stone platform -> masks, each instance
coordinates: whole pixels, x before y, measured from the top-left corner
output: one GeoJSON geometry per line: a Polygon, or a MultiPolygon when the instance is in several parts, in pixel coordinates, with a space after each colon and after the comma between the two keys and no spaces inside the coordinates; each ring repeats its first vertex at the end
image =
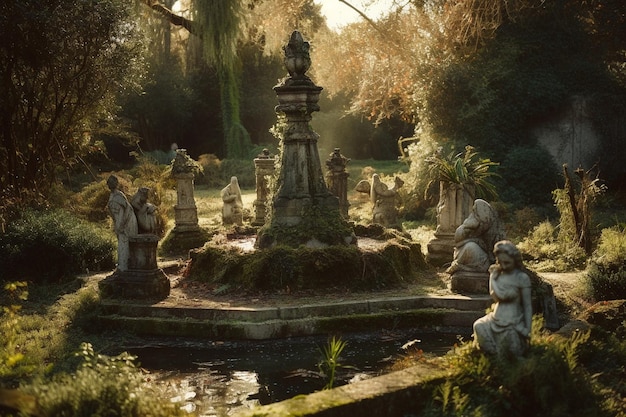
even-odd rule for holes
{"type": "Polygon", "coordinates": [[[400,328],[421,328],[445,332],[470,333],[473,322],[485,314],[485,309],[492,305],[488,295],[428,295],[385,296],[372,293],[365,296],[348,296],[337,299],[323,298],[299,300],[298,295],[283,297],[269,304],[250,299],[231,304],[194,299],[177,302],[173,295],[168,299],[155,303],[150,302],[108,299],[101,301],[101,313],[99,320],[102,326],[112,330],[122,330],[145,336],[180,337],[204,338],[218,340],[258,340],[287,337],[400,328]]]}

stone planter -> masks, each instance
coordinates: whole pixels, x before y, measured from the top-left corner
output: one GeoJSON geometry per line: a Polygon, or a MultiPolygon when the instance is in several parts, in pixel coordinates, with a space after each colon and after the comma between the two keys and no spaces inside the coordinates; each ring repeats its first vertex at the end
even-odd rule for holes
{"type": "Polygon", "coordinates": [[[429,241],[427,245],[428,252],[427,259],[430,263],[439,266],[445,265],[451,263],[453,259],[454,247],[454,235],[457,228],[469,215],[471,211],[475,196],[474,188],[454,183],[440,182],[440,193],[439,202],[437,208],[437,226],[434,238],[429,241]]]}

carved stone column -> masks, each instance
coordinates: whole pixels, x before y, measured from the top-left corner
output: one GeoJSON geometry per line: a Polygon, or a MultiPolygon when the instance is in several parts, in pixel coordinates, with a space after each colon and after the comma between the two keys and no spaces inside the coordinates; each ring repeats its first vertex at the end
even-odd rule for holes
{"type": "Polygon", "coordinates": [[[322,87],[318,86],[305,74],[311,63],[309,55],[309,43],[304,41],[300,33],[295,30],[285,48],[285,65],[289,73],[274,89],[279,103],[274,110],[285,115],[286,125],[282,133],[282,148],[277,189],[274,195],[270,222],[259,231],[257,242],[259,248],[280,244],[295,246],[302,244],[312,245],[347,244],[354,240],[350,226],[341,218],[338,199],[330,193],[324,180],[317,145],[318,135],[310,126],[311,114],[319,109],[318,101],[322,87]]]}
{"type": "Polygon", "coordinates": [[[193,172],[181,172],[171,175],[177,182],[176,190],[177,192],[177,203],[174,208],[175,214],[175,229],[177,232],[194,231],[199,228],[198,223],[197,208],[195,204],[194,191],[194,180],[195,176],[193,172]]]}
{"type": "Polygon", "coordinates": [[[348,190],[348,183],[347,181],[349,174],[346,170],[347,163],[351,160],[342,155],[339,148],[335,148],[326,161],[326,165],[328,169],[326,177],[327,185],[332,194],[338,197],[340,212],[345,219],[348,219],[349,204],[347,196],[348,190]]]}
{"type": "Polygon", "coordinates": [[[256,191],[256,199],[253,204],[254,206],[255,216],[251,224],[255,226],[264,226],[267,213],[267,202],[269,195],[269,190],[268,177],[271,177],[275,171],[275,158],[270,154],[269,150],[264,149],[262,153],[257,156],[254,160],[255,169],[256,191]]]}
{"type": "Polygon", "coordinates": [[[198,220],[197,209],[194,196],[194,185],[195,173],[199,170],[199,166],[192,158],[188,156],[185,149],[177,149],[176,156],[172,162],[171,177],[176,180],[176,186],[177,202],[174,207],[175,217],[175,227],[169,232],[161,246],[162,250],[167,253],[184,253],[190,249],[202,246],[209,238],[208,232],[199,227],[198,220]]]}

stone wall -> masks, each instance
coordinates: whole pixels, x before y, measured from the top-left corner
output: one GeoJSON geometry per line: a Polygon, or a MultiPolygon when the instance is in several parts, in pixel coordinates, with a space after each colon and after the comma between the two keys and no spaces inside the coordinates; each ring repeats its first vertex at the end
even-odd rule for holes
{"type": "Polygon", "coordinates": [[[533,134],[537,137],[538,141],[554,158],[558,166],[565,164],[574,169],[580,166],[586,169],[590,168],[598,161],[599,141],[599,136],[594,130],[592,123],[587,110],[588,103],[585,98],[578,96],[572,98],[569,106],[562,112],[536,126],[533,130],[533,134]]]}
{"type": "Polygon", "coordinates": [[[280,417],[296,416],[307,417],[335,417],[356,416],[365,417],[369,416],[402,417],[408,415],[419,415],[419,411],[430,398],[430,393],[424,389],[424,383],[431,381],[440,380],[450,372],[425,364],[421,364],[404,370],[390,373],[382,376],[307,395],[298,396],[288,400],[264,406],[256,407],[239,414],[238,417],[259,417],[263,416],[280,417]]]}

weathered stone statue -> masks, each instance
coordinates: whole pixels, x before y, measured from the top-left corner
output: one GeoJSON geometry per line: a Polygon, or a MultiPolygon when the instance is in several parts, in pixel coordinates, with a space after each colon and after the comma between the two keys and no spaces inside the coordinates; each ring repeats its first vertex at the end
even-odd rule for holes
{"type": "Polygon", "coordinates": [[[148,188],[143,188],[138,191],[129,202],[124,193],[119,190],[119,179],[112,174],[107,180],[107,184],[111,191],[108,203],[108,208],[113,219],[114,228],[118,238],[118,265],[115,271],[98,283],[103,298],[163,298],[170,294],[170,283],[166,274],[158,268],[156,254],[159,238],[154,232],[156,223],[154,218],[155,206],[147,202],[148,188]],[[138,233],[141,228],[143,233],[138,233]],[[138,223],[138,215],[141,220],[138,223]]]}
{"type": "Polygon", "coordinates": [[[529,276],[524,271],[521,254],[514,244],[509,241],[500,241],[495,244],[493,251],[497,262],[490,268],[489,285],[489,293],[495,302],[493,311],[474,323],[474,344],[480,349],[491,354],[511,354],[515,356],[521,356],[527,349],[531,330],[532,320],[531,284],[529,276]]]}
{"type": "Polygon", "coordinates": [[[398,208],[400,201],[398,190],[404,185],[404,181],[400,178],[396,176],[394,180],[394,184],[390,189],[386,184],[382,182],[378,174],[373,174],[371,183],[366,180],[360,181],[354,189],[360,192],[369,193],[370,199],[373,205],[372,222],[388,227],[393,227],[398,225],[398,208]]]}
{"type": "Polygon", "coordinates": [[[237,177],[233,175],[229,184],[221,190],[221,197],[223,201],[222,217],[224,225],[234,224],[241,225],[243,224],[243,205],[241,193],[237,177]]]}
{"type": "Polygon", "coordinates": [[[496,211],[485,200],[476,199],[469,215],[455,231],[455,245],[453,262],[446,272],[451,273],[451,290],[478,293],[486,293],[488,289],[488,269],[495,259],[491,251],[494,244],[504,238],[504,233],[496,211]]]}
{"type": "Polygon", "coordinates": [[[156,213],[157,209],[155,205],[147,202],[150,189],[146,187],[140,187],[131,200],[131,204],[134,210],[137,220],[139,233],[148,233],[155,234],[157,231],[157,222],[156,213]]]}
{"type": "Polygon", "coordinates": [[[119,188],[119,181],[116,176],[112,175],[107,179],[107,185],[111,191],[107,206],[113,221],[113,225],[118,241],[118,250],[117,248],[118,262],[117,269],[121,271],[127,271],[128,267],[130,255],[129,242],[129,237],[138,235],[138,225],[134,210],[124,193],[119,188]]]}

